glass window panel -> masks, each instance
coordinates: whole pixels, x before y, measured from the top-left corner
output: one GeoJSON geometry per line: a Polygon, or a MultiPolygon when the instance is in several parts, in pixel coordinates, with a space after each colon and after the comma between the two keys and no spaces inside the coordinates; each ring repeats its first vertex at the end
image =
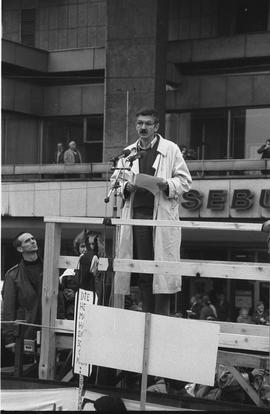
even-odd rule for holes
{"type": "Polygon", "coordinates": [[[62,142],[65,149],[68,149],[68,143],[72,140],[76,141],[77,147],[82,154],[83,161],[84,163],[84,158],[83,154],[84,150],[83,133],[83,117],[65,117],[61,118],[57,118],[49,119],[44,122],[44,144],[43,163],[51,163],[55,162],[55,153],[57,149],[57,143],[62,142]]]}
{"type": "Polygon", "coordinates": [[[87,120],[86,142],[97,141],[103,141],[103,119],[102,115],[97,117],[88,117],[87,120]]]}
{"type": "Polygon", "coordinates": [[[23,9],[21,13],[21,40],[22,44],[34,47],[35,45],[35,9],[23,9]]]}
{"type": "Polygon", "coordinates": [[[267,30],[268,10],[268,0],[260,0],[259,3],[253,0],[241,0],[236,3],[237,7],[236,18],[236,33],[243,33],[263,31],[267,30]]]}
{"type": "Polygon", "coordinates": [[[221,159],[226,158],[227,146],[227,114],[223,111],[218,111],[213,110],[209,111],[202,111],[191,113],[191,138],[190,143],[191,147],[195,149],[200,159],[221,159]]]}
{"type": "Polygon", "coordinates": [[[245,110],[243,109],[231,110],[231,117],[230,140],[230,152],[229,157],[236,159],[244,158],[245,154],[244,152],[245,146],[245,110]]]}
{"type": "Polygon", "coordinates": [[[270,108],[258,108],[254,109],[246,109],[245,126],[245,144],[246,150],[245,157],[258,159],[260,156],[257,152],[257,150],[261,145],[265,143],[270,136],[270,108]]]}
{"type": "Polygon", "coordinates": [[[102,157],[103,147],[102,143],[90,143],[92,144],[87,143],[85,147],[85,162],[102,162],[102,157]]]}

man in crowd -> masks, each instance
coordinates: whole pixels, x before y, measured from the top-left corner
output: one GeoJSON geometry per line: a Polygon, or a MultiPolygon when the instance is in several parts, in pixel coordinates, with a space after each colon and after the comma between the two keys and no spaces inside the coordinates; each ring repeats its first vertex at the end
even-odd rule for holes
{"type": "MultiPolygon", "coordinates": [[[[159,125],[159,115],[155,109],[145,108],[136,113],[136,130],[139,138],[135,143],[127,147],[131,152],[131,158],[134,154],[134,161],[130,162],[129,157],[120,159],[117,167],[131,167],[131,170],[123,170],[120,175],[118,191],[124,202],[122,218],[168,220],[179,221],[179,208],[180,194],[189,191],[192,180],[180,150],[176,144],[164,138],[158,133],[159,125]],[[136,176],[141,173],[160,178],[154,193],[135,185],[136,176]],[[140,156],[136,160],[136,154],[140,156]]],[[[145,260],[176,261],[180,260],[181,229],[177,227],[159,227],[153,228],[149,226],[121,226],[119,245],[119,258],[131,258],[145,260]]],[[[172,275],[154,274],[156,275],[138,274],[138,282],[141,294],[143,311],[148,312],[169,315],[170,311],[170,294],[181,290],[181,269],[180,274],[172,275]]],[[[127,295],[130,293],[130,273],[116,272],[115,279],[115,293],[127,295]]],[[[117,169],[110,178],[113,186],[117,177],[117,169]]]]}
{"type": "MultiPolygon", "coordinates": [[[[270,139],[267,139],[265,143],[257,150],[257,153],[261,154],[261,159],[270,159],[270,139]]],[[[270,174],[270,170],[262,170],[262,174],[270,174]]]]}
{"type": "Polygon", "coordinates": [[[76,142],[74,141],[70,141],[68,145],[69,145],[69,149],[67,149],[64,153],[64,163],[70,164],[81,163],[82,163],[82,159],[80,151],[77,149],[76,142]]]}
{"type": "MultiPolygon", "coordinates": [[[[6,274],[2,291],[3,303],[3,320],[7,321],[24,320],[29,323],[34,324],[41,324],[41,311],[42,277],[43,265],[38,253],[38,247],[37,242],[34,236],[27,232],[22,232],[15,237],[13,244],[14,248],[20,253],[22,257],[20,263],[8,270],[6,274]]],[[[8,349],[14,350],[15,346],[16,332],[16,325],[3,323],[2,327],[4,336],[5,346],[8,349]]],[[[36,339],[36,332],[41,329],[31,326],[25,326],[24,337],[28,339],[36,339]]]]}

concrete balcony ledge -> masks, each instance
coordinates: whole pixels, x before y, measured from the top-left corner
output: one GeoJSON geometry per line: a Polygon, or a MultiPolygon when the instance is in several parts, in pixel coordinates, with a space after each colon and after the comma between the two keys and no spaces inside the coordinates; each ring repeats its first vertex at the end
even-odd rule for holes
{"type": "Polygon", "coordinates": [[[232,36],[190,40],[182,40],[169,42],[167,57],[168,57],[168,61],[175,63],[189,63],[224,60],[229,59],[234,59],[251,58],[269,56],[270,32],[262,32],[260,33],[244,34],[232,36]]]}
{"type": "Polygon", "coordinates": [[[12,175],[43,174],[54,174],[82,174],[80,173],[89,174],[95,174],[106,173],[109,168],[109,172],[113,164],[110,165],[105,163],[83,163],[81,164],[42,164],[26,164],[6,165],[2,165],[2,175],[7,175],[14,174],[12,175]]]}
{"type": "Polygon", "coordinates": [[[2,62],[16,66],[22,67],[28,69],[41,72],[48,72],[48,63],[49,55],[47,51],[35,48],[25,46],[21,44],[4,39],[2,39],[2,62]]]}
{"type": "Polygon", "coordinates": [[[98,48],[87,48],[70,50],[54,51],[49,52],[48,67],[48,72],[59,72],[99,70],[105,68],[105,47],[100,47],[98,48]]]}
{"type": "Polygon", "coordinates": [[[40,72],[59,72],[80,71],[99,70],[105,68],[105,47],[90,48],[72,49],[56,51],[47,51],[22,45],[18,43],[3,39],[2,42],[2,62],[5,63],[40,72]]]}
{"type": "MultiPolygon", "coordinates": [[[[111,174],[113,166],[111,162],[106,163],[96,163],[68,164],[32,164],[18,165],[20,164],[12,165],[2,165],[2,176],[4,181],[6,175],[10,181],[12,176],[14,177],[22,175],[44,175],[42,174],[51,175],[64,174],[68,176],[70,174],[86,174],[91,176],[93,174],[111,174]]],[[[229,172],[230,176],[235,172],[243,171],[247,173],[264,170],[266,169],[270,170],[270,159],[261,160],[255,159],[225,159],[217,160],[188,160],[187,163],[188,167],[191,172],[229,172]]]]}

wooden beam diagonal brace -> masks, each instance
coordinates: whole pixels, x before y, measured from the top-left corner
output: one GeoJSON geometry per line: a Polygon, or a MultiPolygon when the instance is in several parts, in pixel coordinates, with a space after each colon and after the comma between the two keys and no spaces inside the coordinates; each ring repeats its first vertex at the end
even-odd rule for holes
{"type": "Polygon", "coordinates": [[[249,396],[257,406],[266,408],[265,404],[264,403],[261,399],[258,394],[255,390],[243,377],[235,367],[227,366],[229,367],[226,367],[231,373],[243,389],[249,396]]]}

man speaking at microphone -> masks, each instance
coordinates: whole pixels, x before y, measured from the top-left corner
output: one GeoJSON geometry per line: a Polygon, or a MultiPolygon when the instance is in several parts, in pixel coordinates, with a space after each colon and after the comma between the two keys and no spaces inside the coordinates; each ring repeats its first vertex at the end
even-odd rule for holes
{"type": "MultiPolygon", "coordinates": [[[[136,219],[179,220],[179,203],[181,193],[189,191],[192,180],[189,172],[180,150],[176,144],[164,138],[158,133],[159,125],[159,115],[155,109],[144,108],[136,113],[136,129],[139,139],[134,143],[126,148],[131,151],[131,156],[118,160],[118,167],[123,168],[119,182],[118,193],[124,201],[122,219],[136,219]],[[158,191],[155,195],[149,191],[134,185],[135,178],[138,173],[147,174],[161,179],[158,185],[158,191]],[[129,160],[131,169],[126,169],[129,165],[129,160]]],[[[181,228],[176,227],[170,227],[132,226],[121,225],[117,258],[126,259],[132,258],[141,260],[180,261],[181,228]]],[[[145,274],[138,274],[138,283],[141,294],[143,311],[166,315],[170,315],[170,294],[175,293],[181,290],[181,273],[175,275],[145,274]]],[[[115,272],[115,293],[126,295],[130,294],[130,273],[122,272],[115,272]]],[[[113,186],[117,177],[117,172],[112,173],[111,182],[113,186]]]]}

